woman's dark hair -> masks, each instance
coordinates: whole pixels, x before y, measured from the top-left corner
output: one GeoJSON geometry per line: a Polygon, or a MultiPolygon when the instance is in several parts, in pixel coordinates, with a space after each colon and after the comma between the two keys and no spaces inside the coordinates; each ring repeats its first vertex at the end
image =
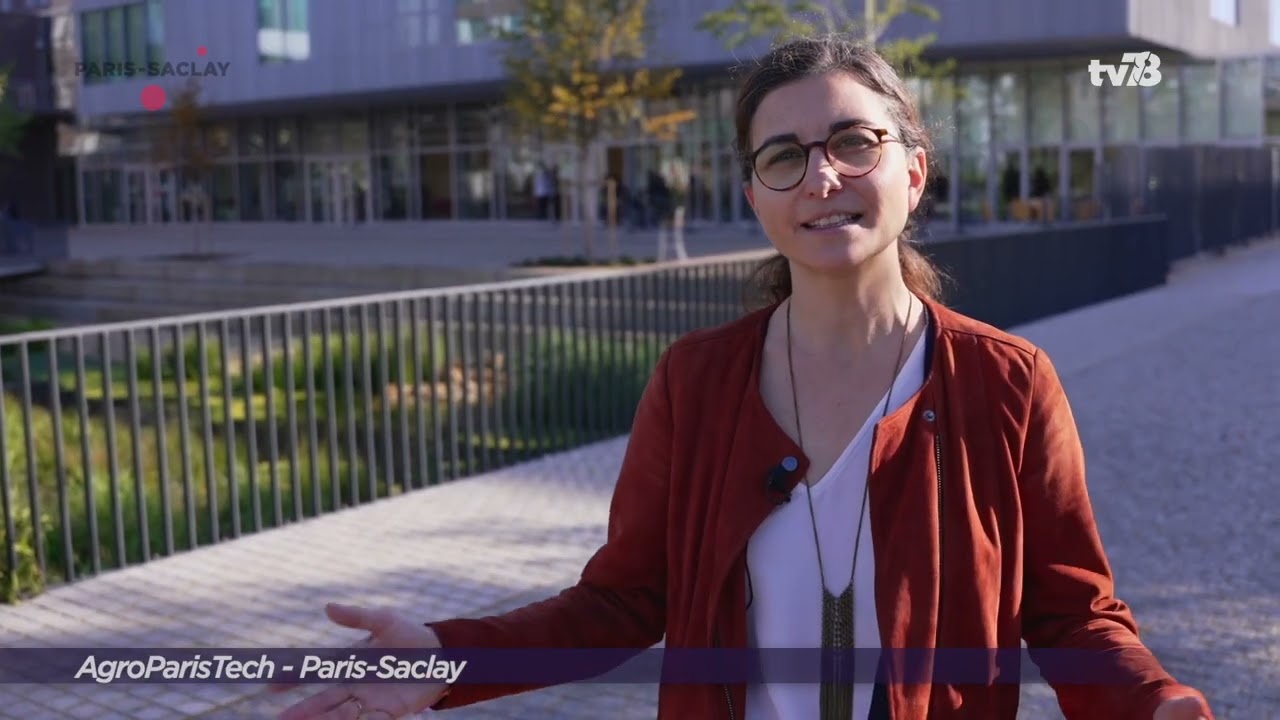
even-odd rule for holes
{"type": "MultiPolygon", "coordinates": [[[[753,172],[749,156],[752,151],[750,135],[752,121],[764,97],[777,88],[805,78],[833,73],[846,73],[883,98],[905,149],[922,148],[931,161],[933,145],[915,102],[899,74],[887,60],[873,49],[846,38],[835,35],[795,40],[776,47],[766,54],[746,78],[739,91],[735,116],[736,135],[735,150],[740,161],[743,182],[751,182],[753,172]]],[[[941,299],[943,275],[913,244],[916,225],[914,212],[899,239],[899,251],[902,274],[909,289],[918,296],[933,299],[941,299]]],[[[777,255],[765,261],[755,272],[752,284],[757,292],[762,292],[767,303],[780,302],[792,293],[789,262],[783,255],[777,255]]]]}

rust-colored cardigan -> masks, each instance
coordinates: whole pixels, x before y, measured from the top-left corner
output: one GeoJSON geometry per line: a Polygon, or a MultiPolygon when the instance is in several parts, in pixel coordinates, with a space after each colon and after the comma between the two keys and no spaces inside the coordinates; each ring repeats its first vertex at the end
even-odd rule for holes
{"type": "MultiPolygon", "coordinates": [[[[1083,451],[1067,398],[1049,358],[1034,345],[929,301],[927,377],[920,392],[877,425],[869,483],[878,615],[885,648],[1020,648],[1068,648],[1108,652],[1116,680],[1098,685],[1055,684],[1062,708],[1070,720],[1149,720],[1160,701],[1178,694],[1201,694],[1176,682],[1141,643],[1130,609],[1113,595],[1113,582],[1087,494],[1083,451]]],[[[768,412],[759,391],[761,359],[767,323],[775,305],[718,328],[690,333],[665,352],[641,401],[613,500],[606,543],[587,564],[579,583],[552,598],[500,616],[431,622],[445,648],[648,648],[665,637],[668,648],[744,648],[747,642],[746,544],[779,500],[766,491],[765,477],[786,456],[800,457],[801,465],[788,481],[793,488],[808,464],[799,447],[768,412]]],[[[889,683],[878,688],[875,716],[903,720],[1016,720],[1018,684],[938,684],[889,683]]],[[[674,720],[744,717],[745,686],[671,685],[660,691],[659,718],[674,720]]],[[[467,684],[456,685],[435,707],[444,710],[532,688],[467,684]]]]}

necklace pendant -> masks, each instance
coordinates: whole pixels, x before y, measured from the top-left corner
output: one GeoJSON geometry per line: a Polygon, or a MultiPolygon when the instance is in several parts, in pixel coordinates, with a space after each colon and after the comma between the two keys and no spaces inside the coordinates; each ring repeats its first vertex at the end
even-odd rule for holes
{"type": "Polygon", "coordinates": [[[852,720],[853,708],[854,656],[854,592],[852,582],[838,598],[823,587],[822,630],[823,664],[820,694],[820,720],[852,720]]]}

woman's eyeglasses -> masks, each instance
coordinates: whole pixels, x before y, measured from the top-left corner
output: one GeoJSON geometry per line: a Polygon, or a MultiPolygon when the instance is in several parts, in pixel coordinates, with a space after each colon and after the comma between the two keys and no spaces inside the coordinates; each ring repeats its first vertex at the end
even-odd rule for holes
{"type": "Polygon", "coordinates": [[[775,191],[787,191],[799,185],[806,176],[811,149],[821,148],[832,167],[843,177],[854,178],[864,176],[876,168],[882,156],[884,143],[900,141],[890,136],[888,130],[857,126],[836,130],[825,140],[803,144],[796,141],[786,140],[772,142],[755,151],[749,158],[755,174],[762,184],[775,191]]]}

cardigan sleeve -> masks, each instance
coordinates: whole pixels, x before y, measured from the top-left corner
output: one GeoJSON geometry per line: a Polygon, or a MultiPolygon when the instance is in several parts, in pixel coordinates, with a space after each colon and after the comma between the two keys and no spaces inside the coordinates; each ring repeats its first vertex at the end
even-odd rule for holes
{"type": "MultiPolygon", "coordinates": [[[[578,582],[555,596],[500,615],[471,619],[462,618],[430,623],[445,649],[579,649],[592,648],[635,649],[637,653],[660,642],[664,634],[666,611],[666,533],[671,441],[673,422],[667,379],[670,349],[660,359],[638,405],[610,509],[606,542],[587,563],[578,582]]],[[[457,684],[433,708],[446,709],[531,690],[539,686],[457,684]]]]}
{"type": "Polygon", "coordinates": [[[1078,429],[1058,375],[1044,351],[1036,351],[1023,451],[1018,478],[1025,521],[1024,634],[1031,656],[1054,689],[1067,720],[1150,720],[1161,701],[1188,694],[1201,699],[1204,716],[1213,720],[1206,700],[1197,690],[1177,683],[1140,640],[1138,626],[1129,607],[1115,596],[1112,572],[1102,544],[1086,486],[1086,465],[1078,429]]]}

